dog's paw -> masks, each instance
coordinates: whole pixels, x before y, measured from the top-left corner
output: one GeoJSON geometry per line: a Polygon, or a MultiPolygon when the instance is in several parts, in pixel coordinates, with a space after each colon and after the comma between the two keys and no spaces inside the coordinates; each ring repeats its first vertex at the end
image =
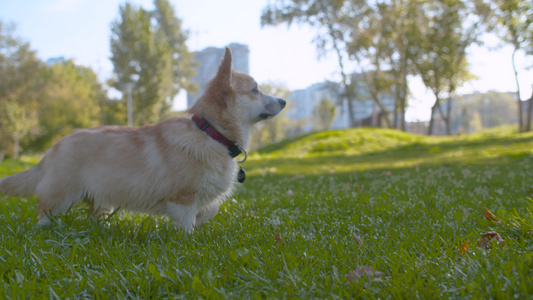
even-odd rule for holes
{"type": "Polygon", "coordinates": [[[41,218],[40,217],[37,223],[37,226],[41,227],[46,226],[51,224],[51,221],[48,216],[45,216],[41,218]]]}
{"type": "Polygon", "coordinates": [[[195,205],[184,205],[178,204],[171,202],[167,202],[167,213],[173,222],[174,226],[184,230],[185,232],[190,233],[193,231],[196,221],[197,209],[195,205]]]}
{"type": "Polygon", "coordinates": [[[195,230],[195,228],[194,227],[188,228],[183,227],[178,225],[174,223],[174,224],[179,230],[180,231],[184,232],[186,234],[193,234],[195,230]]]}

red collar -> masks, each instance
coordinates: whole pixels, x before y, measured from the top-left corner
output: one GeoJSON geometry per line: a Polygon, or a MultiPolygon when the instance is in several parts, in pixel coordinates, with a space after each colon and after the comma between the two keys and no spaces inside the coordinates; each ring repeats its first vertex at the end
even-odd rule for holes
{"type": "Polygon", "coordinates": [[[242,153],[241,149],[233,142],[228,139],[224,136],[211,125],[206,119],[193,115],[192,119],[198,127],[200,129],[206,133],[210,137],[227,147],[229,151],[229,155],[233,158],[237,156],[242,153]]]}

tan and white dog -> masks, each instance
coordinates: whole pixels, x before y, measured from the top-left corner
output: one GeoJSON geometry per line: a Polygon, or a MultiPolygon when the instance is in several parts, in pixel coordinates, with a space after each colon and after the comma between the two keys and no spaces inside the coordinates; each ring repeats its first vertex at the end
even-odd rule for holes
{"type": "Polygon", "coordinates": [[[217,73],[204,93],[189,111],[193,115],[192,119],[183,117],[167,119],[155,125],[136,128],[108,126],[79,130],[62,139],[47,151],[40,163],[28,170],[0,179],[0,192],[18,196],[37,195],[40,225],[50,223],[49,217],[65,211],[71,206],[83,200],[87,202],[92,210],[97,214],[117,208],[140,212],[146,212],[168,216],[176,226],[189,231],[212,218],[218,211],[221,201],[232,193],[238,167],[234,157],[247,147],[251,128],[254,123],[277,115],[285,106],[285,100],[261,93],[254,79],[246,74],[231,69],[231,52],[226,48],[225,54],[217,73]]]}

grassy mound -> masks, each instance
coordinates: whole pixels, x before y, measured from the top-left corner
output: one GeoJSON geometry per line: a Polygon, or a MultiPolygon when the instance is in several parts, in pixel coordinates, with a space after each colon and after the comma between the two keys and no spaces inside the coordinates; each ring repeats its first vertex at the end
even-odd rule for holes
{"type": "Polygon", "coordinates": [[[404,145],[412,144],[424,140],[421,136],[414,135],[399,131],[387,129],[380,129],[361,128],[357,129],[338,130],[314,133],[308,134],[300,137],[289,139],[273,145],[268,146],[257,151],[258,154],[265,155],[267,154],[275,156],[295,156],[310,154],[321,154],[335,152],[354,153],[365,153],[393,148],[404,145]]]}

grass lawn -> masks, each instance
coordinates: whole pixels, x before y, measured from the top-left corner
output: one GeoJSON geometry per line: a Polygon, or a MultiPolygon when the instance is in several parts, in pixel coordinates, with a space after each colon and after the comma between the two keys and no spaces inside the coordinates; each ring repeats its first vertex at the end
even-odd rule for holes
{"type": "MultiPolygon", "coordinates": [[[[84,207],[80,206],[55,219],[51,226],[36,227],[37,206],[35,198],[17,198],[0,195],[0,299],[126,298],[154,299],[171,298],[229,298],[252,299],[279,298],[393,298],[489,298],[504,299],[533,297],[533,133],[519,134],[501,129],[467,137],[429,138],[383,129],[353,129],[312,134],[287,141],[253,152],[245,165],[248,177],[212,220],[189,235],[175,229],[166,218],[120,212],[106,221],[98,222],[88,218],[84,207]],[[487,240],[483,235],[494,230],[505,241],[487,240]],[[484,209],[489,209],[499,221],[491,221],[484,209]]],[[[0,164],[0,177],[25,169],[36,163],[36,159],[27,159],[22,162],[6,161],[0,164]]]]}

